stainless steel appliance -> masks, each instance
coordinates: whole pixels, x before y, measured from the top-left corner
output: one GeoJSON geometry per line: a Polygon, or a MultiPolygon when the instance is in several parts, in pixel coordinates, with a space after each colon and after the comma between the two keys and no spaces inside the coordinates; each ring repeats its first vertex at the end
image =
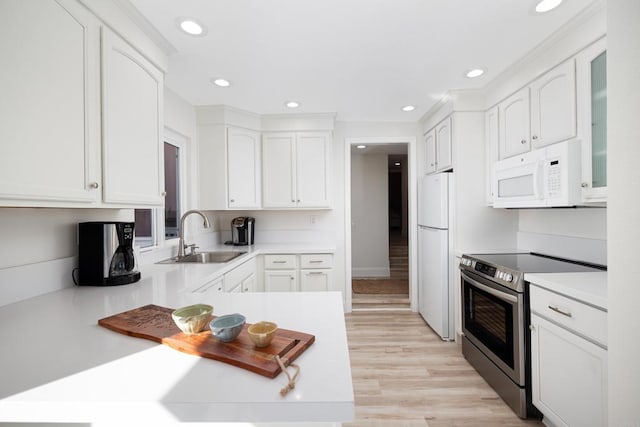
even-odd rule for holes
{"type": "Polygon", "coordinates": [[[78,225],[79,254],[78,285],[95,285],[99,286],[112,285],[121,285],[135,282],[139,280],[141,276],[138,270],[133,248],[134,234],[134,222],[85,222],[78,225]]]}
{"type": "Polygon", "coordinates": [[[464,356],[514,411],[520,418],[535,417],[541,415],[531,402],[531,384],[530,339],[528,328],[530,323],[529,300],[529,285],[525,278],[526,273],[548,273],[593,271],[606,270],[603,266],[568,260],[536,253],[505,253],[501,254],[483,254],[463,255],[460,261],[462,318],[462,350],[464,356]]]}
{"type": "Polygon", "coordinates": [[[232,241],[233,245],[237,245],[241,246],[246,245],[253,245],[254,243],[255,218],[251,217],[235,217],[231,222],[232,241]]]}
{"type": "Polygon", "coordinates": [[[418,300],[419,312],[432,329],[444,340],[450,340],[454,338],[453,299],[453,292],[452,279],[451,245],[449,229],[449,221],[450,181],[451,173],[439,173],[424,176],[419,183],[418,218],[418,300]]]}

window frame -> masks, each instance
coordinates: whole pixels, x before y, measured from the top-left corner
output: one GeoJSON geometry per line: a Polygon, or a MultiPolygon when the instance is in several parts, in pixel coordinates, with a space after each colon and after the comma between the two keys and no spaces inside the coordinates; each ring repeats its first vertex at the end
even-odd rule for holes
{"type": "MultiPolygon", "coordinates": [[[[186,176],[188,153],[188,138],[168,128],[165,128],[163,138],[163,148],[162,152],[164,153],[164,144],[167,143],[177,147],[179,151],[178,168],[178,200],[179,205],[178,226],[181,215],[187,210],[187,174],[186,176]]],[[[151,230],[152,244],[145,247],[138,247],[141,253],[146,253],[177,246],[179,241],[179,237],[165,238],[165,206],[161,207],[151,208],[151,230]]],[[[164,182],[164,160],[162,173],[164,182]]]]}

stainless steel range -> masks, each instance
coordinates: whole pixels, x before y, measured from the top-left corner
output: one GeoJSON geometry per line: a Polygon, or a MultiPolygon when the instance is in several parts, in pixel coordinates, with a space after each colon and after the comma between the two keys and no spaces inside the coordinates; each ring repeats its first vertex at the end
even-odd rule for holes
{"type": "Polygon", "coordinates": [[[535,417],[540,415],[531,402],[530,338],[528,332],[530,322],[529,303],[529,286],[524,277],[526,273],[548,273],[593,271],[606,270],[604,266],[568,260],[536,253],[503,253],[501,254],[479,254],[463,255],[460,261],[462,317],[463,336],[462,341],[462,350],[465,357],[514,411],[521,418],[535,417]]]}

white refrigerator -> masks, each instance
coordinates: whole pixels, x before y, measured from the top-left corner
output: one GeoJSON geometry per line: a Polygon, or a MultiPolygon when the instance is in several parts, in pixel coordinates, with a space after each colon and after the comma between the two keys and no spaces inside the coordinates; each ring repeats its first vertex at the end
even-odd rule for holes
{"type": "Polygon", "coordinates": [[[453,290],[449,270],[450,259],[449,230],[450,188],[451,173],[441,173],[424,176],[419,183],[418,218],[418,290],[419,312],[432,329],[444,340],[454,340],[453,303],[453,290]]]}

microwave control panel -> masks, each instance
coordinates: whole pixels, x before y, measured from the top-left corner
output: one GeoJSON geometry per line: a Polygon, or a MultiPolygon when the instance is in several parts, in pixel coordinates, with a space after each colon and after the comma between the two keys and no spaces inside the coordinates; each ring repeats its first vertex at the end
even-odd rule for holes
{"type": "Polygon", "coordinates": [[[548,197],[557,197],[561,196],[561,173],[560,160],[556,159],[548,162],[547,178],[547,185],[548,197]]]}

